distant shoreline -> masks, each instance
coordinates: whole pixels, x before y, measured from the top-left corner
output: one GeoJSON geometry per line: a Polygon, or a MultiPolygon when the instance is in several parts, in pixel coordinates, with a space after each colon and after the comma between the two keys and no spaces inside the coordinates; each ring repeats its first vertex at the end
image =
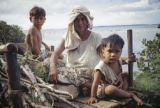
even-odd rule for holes
{"type": "Polygon", "coordinates": [[[160,24],[130,24],[126,25],[105,25],[93,26],[96,27],[114,27],[125,26],[123,27],[130,26],[158,26],[160,24]]]}
{"type": "MultiPolygon", "coordinates": [[[[126,26],[131,27],[156,27],[157,28],[159,24],[130,24],[126,25],[101,25],[93,26],[93,28],[98,28],[111,27],[128,27],[126,26]]],[[[46,28],[43,29],[42,27],[42,30],[64,30],[68,28],[50,28],[44,29],[46,28]]],[[[27,31],[25,28],[23,31],[27,31]]]]}

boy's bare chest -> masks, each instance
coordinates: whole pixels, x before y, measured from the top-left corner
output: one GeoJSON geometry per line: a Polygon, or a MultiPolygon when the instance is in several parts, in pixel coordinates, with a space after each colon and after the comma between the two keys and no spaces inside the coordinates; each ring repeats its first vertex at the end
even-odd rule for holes
{"type": "Polygon", "coordinates": [[[38,40],[42,40],[42,35],[40,31],[38,31],[37,34],[37,38],[38,40]]]}
{"type": "Polygon", "coordinates": [[[33,37],[36,38],[37,41],[40,45],[42,41],[42,37],[41,32],[37,31],[36,35],[33,37]]]}
{"type": "Polygon", "coordinates": [[[40,30],[31,30],[30,29],[29,34],[30,39],[34,39],[33,38],[37,40],[39,42],[43,41],[42,40],[42,34],[40,30]],[[33,32],[35,33],[32,33],[33,32]]]}

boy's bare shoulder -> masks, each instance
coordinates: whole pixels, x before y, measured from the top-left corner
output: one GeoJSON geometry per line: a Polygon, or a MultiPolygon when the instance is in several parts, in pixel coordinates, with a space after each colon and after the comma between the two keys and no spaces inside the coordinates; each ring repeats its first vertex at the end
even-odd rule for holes
{"type": "Polygon", "coordinates": [[[32,28],[31,26],[29,30],[32,32],[32,31],[37,32],[38,32],[38,29],[36,27],[32,26],[32,28]]]}
{"type": "Polygon", "coordinates": [[[33,26],[29,28],[28,33],[30,35],[34,35],[38,33],[39,32],[36,27],[33,26]]]}

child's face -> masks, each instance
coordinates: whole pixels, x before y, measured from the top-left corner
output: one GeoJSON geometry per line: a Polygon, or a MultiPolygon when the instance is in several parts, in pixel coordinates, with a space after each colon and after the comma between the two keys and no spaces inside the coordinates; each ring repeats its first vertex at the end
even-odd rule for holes
{"type": "Polygon", "coordinates": [[[109,63],[110,64],[114,63],[118,61],[121,55],[122,49],[117,45],[115,45],[108,43],[104,49],[102,49],[102,51],[103,61],[108,64],[109,63]]]}
{"type": "Polygon", "coordinates": [[[43,16],[38,17],[32,16],[31,15],[30,19],[34,26],[38,27],[36,28],[41,28],[44,23],[46,18],[43,16]]]}

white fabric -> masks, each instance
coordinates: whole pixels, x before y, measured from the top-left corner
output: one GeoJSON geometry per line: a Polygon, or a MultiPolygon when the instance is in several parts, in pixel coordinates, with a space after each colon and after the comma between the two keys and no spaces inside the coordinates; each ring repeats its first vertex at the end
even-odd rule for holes
{"type": "Polygon", "coordinates": [[[75,49],[73,50],[68,50],[67,53],[67,67],[82,67],[91,68],[93,70],[95,66],[99,61],[99,58],[97,54],[96,49],[99,45],[101,41],[101,37],[100,34],[94,33],[96,32],[91,32],[91,33],[87,40],[83,41],[78,41],[80,42],[79,46],[75,49]]]}
{"type": "Polygon", "coordinates": [[[114,71],[106,64],[102,61],[101,61],[96,65],[95,70],[100,70],[101,72],[104,76],[106,81],[110,84],[114,84],[118,79],[118,78],[114,71]]]}
{"type": "Polygon", "coordinates": [[[68,24],[67,32],[65,33],[63,37],[64,37],[65,41],[65,47],[67,50],[71,50],[77,48],[79,45],[81,40],[77,33],[75,32],[74,25],[74,21],[79,14],[81,14],[85,15],[88,21],[89,25],[89,29],[92,29],[93,24],[92,22],[93,18],[90,14],[90,12],[87,8],[82,6],[79,6],[75,8],[71,11],[70,16],[70,18],[68,24]]]}

